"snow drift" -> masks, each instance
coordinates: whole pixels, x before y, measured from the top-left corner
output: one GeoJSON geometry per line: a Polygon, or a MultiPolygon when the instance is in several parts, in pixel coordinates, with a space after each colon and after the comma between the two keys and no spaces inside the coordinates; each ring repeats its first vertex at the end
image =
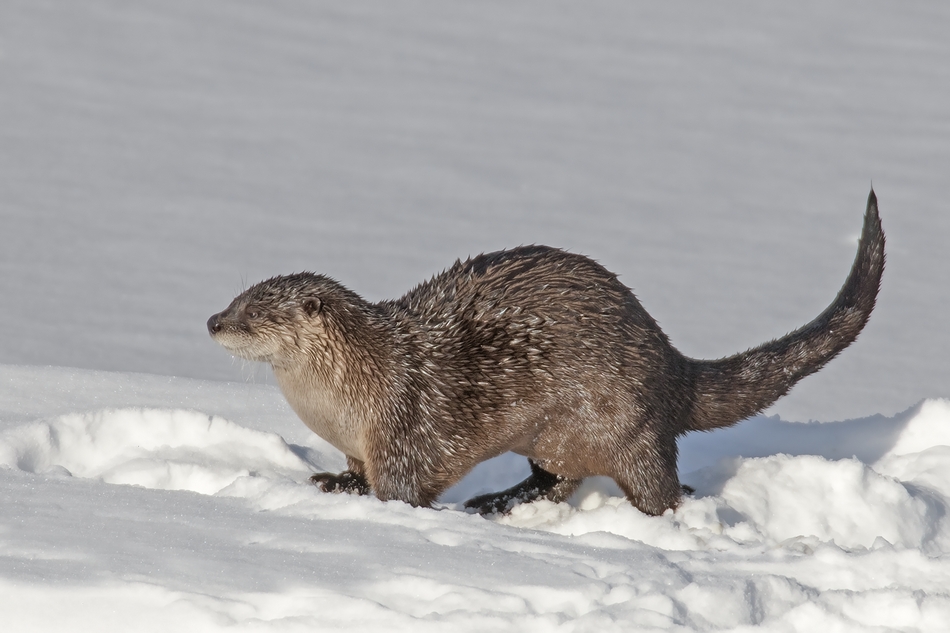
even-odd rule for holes
{"type": "MultiPolygon", "coordinates": [[[[412,508],[399,502],[321,493],[305,483],[312,470],[342,467],[342,456],[311,434],[296,442],[222,418],[213,411],[246,397],[248,386],[231,385],[229,399],[208,383],[208,412],[141,407],[79,411],[29,421],[11,401],[0,399],[0,502],[5,507],[2,586],[5,617],[15,630],[49,630],[83,621],[91,630],[121,623],[133,629],[236,630],[527,630],[732,629],[756,625],[778,630],[875,627],[935,630],[950,618],[950,527],[945,519],[950,497],[950,400],[929,400],[896,417],[809,425],[758,417],[738,426],[726,437],[699,434],[686,437],[683,457],[701,453],[714,461],[683,475],[698,490],[674,512],[648,518],[624,501],[609,480],[590,479],[568,504],[541,502],[517,507],[510,516],[487,519],[461,511],[460,500],[492,479],[500,484],[520,476],[522,458],[509,456],[483,464],[435,509],[412,508]],[[785,437],[792,452],[757,455],[777,437],[785,437]]],[[[141,400],[147,400],[149,376],[86,375],[86,384],[137,383],[141,400]]],[[[2,372],[11,387],[36,378],[38,370],[7,368],[2,372]]],[[[177,399],[194,401],[199,381],[182,381],[177,399]]],[[[82,372],[49,369],[49,375],[83,380],[82,372]]],[[[54,391],[45,396],[50,410],[62,406],[54,391]]],[[[99,401],[105,392],[88,389],[84,397],[99,401]]],[[[277,413],[276,428],[293,420],[277,413]]]]}

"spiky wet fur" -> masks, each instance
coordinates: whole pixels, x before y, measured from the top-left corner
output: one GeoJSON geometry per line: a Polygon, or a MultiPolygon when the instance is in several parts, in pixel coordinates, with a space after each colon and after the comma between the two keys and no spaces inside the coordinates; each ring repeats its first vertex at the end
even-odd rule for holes
{"type": "Polygon", "coordinates": [[[734,424],[768,407],[802,378],[818,370],[857,338],[873,309],[884,265],[884,238],[872,190],[857,255],[850,274],[834,302],[812,322],[783,337],[737,355],[714,361],[689,359],[678,352],[629,289],[598,264],[586,257],[543,246],[530,246],[481,255],[460,262],[396,300],[370,304],[332,279],[311,272],[277,277],[252,286],[207,323],[213,337],[239,357],[269,362],[288,401],[308,427],[348,455],[348,473],[316,476],[323,488],[365,492],[366,483],[380,499],[397,499],[425,507],[480,462],[510,450],[532,459],[532,477],[505,493],[472,500],[479,511],[496,511],[507,499],[567,498],[585,476],[612,476],[635,506],[652,515],[677,506],[681,492],[676,470],[677,436],[693,430],[706,431],[734,424]]]}

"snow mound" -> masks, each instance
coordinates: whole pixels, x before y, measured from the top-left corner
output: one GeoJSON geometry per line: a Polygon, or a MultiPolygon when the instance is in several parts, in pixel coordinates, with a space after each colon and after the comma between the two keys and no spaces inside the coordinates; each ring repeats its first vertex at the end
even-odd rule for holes
{"type": "MultiPolygon", "coordinates": [[[[101,631],[114,621],[187,622],[201,630],[269,629],[372,630],[751,630],[944,630],[950,611],[947,507],[950,503],[950,402],[934,399],[893,418],[873,417],[861,438],[861,420],[802,426],[790,454],[746,455],[737,447],[685,478],[698,492],[659,518],[644,515],[626,501],[610,479],[590,478],[569,503],[539,502],[517,506],[509,516],[485,520],[448,501],[439,512],[365,497],[323,494],[302,483],[313,468],[338,470],[343,459],[318,442],[304,447],[221,418],[187,410],[140,408],[73,413],[0,428],[0,500],[8,511],[3,527],[4,555],[10,562],[0,588],[10,596],[7,617],[17,630],[51,630],[68,618],[92,617],[101,631]],[[860,444],[859,457],[841,457],[860,444]],[[60,605],[47,616],[43,604],[60,605]]],[[[483,464],[457,494],[519,475],[518,457],[509,456],[483,464]]],[[[776,438],[754,437],[775,432],[779,422],[742,424],[743,445],[757,450],[776,438]]]]}
{"type": "Polygon", "coordinates": [[[243,478],[263,476],[269,478],[301,478],[313,470],[279,435],[248,429],[222,418],[186,410],[138,409],[116,409],[84,413],[75,413],[14,428],[0,434],[0,465],[29,472],[97,479],[108,483],[137,485],[148,488],[171,490],[188,490],[203,494],[216,494],[243,478]]]}
{"type": "MultiPolygon", "coordinates": [[[[492,518],[497,523],[579,537],[596,546],[627,548],[632,540],[669,551],[734,550],[751,545],[809,551],[822,544],[854,551],[888,546],[938,553],[950,550],[950,529],[943,519],[950,503],[950,400],[932,400],[888,421],[889,448],[874,452],[881,456],[871,465],[855,457],[831,459],[819,439],[824,436],[844,437],[835,424],[801,425],[812,439],[812,454],[776,454],[760,457],[729,456],[688,476],[698,493],[661,517],[648,517],[629,504],[609,478],[590,478],[568,503],[539,502],[517,506],[509,516],[492,518]]],[[[73,476],[111,483],[245,498],[253,507],[270,510],[297,506],[297,511],[345,518],[370,513],[385,521],[397,521],[402,511],[367,499],[318,495],[300,484],[314,469],[339,470],[340,456],[287,444],[279,435],[249,429],[222,418],[191,411],[137,408],[74,413],[0,432],[0,466],[53,476],[73,476]]],[[[484,464],[458,487],[461,492],[502,475],[510,477],[520,458],[512,456],[484,464]]],[[[746,434],[769,433],[773,427],[749,425],[746,434]]],[[[849,428],[860,428],[859,421],[849,421],[849,428]]],[[[454,499],[447,507],[461,509],[454,499]]]]}
{"type": "Polygon", "coordinates": [[[855,459],[832,461],[819,457],[777,455],[771,457],[745,460],[739,464],[735,475],[726,482],[721,495],[725,505],[719,508],[719,513],[730,524],[747,523],[769,540],[778,542],[803,537],[815,537],[824,542],[834,542],[843,547],[871,547],[879,537],[902,547],[920,547],[932,521],[927,504],[899,481],[882,475],[855,459]]]}

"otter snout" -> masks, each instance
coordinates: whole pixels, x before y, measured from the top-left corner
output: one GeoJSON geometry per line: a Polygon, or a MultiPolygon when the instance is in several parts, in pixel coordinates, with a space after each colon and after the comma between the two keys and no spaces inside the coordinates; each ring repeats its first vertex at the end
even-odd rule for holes
{"type": "Polygon", "coordinates": [[[212,315],[207,322],[207,327],[210,335],[213,337],[221,331],[222,327],[221,318],[220,320],[221,313],[212,315]]]}
{"type": "Polygon", "coordinates": [[[236,317],[234,307],[229,307],[225,311],[215,314],[208,319],[207,324],[208,331],[212,339],[233,354],[248,360],[270,361],[279,348],[279,341],[258,331],[253,331],[244,316],[240,314],[236,317]]]}

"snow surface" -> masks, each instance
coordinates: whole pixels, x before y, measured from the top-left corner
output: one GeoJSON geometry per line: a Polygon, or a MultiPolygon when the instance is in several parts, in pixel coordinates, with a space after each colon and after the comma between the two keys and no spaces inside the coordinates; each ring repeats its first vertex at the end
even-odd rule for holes
{"type": "Polygon", "coordinates": [[[0,630],[627,631],[631,630],[946,631],[950,620],[950,392],[947,367],[950,215],[944,205],[950,159],[950,4],[865,1],[773,3],[500,2],[140,1],[3,0],[0,4],[0,530],[0,630]],[[888,240],[888,265],[877,310],[859,341],[760,418],[680,442],[681,478],[697,490],[675,513],[647,518],[622,500],[611,481],[591,479],[568,504],[534,503],[489,520],[459,510],[462,499],[509,485],[527,474],[525,459],[507,454],[478,467],[429,511],[367,498],[322,494],[303,483],[311,471],[342,469],[343,457],[299,423],[262,367],[235,363],[207,337],[204,322],[248,283],[303,268],[331,274],[371,300],[397,296],[462,256],[527,243],[546,243],[591,255],[619,274],[684,353],[702,358],[727,355],[782,334],[812,319],[833,299],[853,258],[865,195],[873,179],[888,240]]]}
{"type": "Polygon", "coordinates": [[[369,498],[321,493],[304,482],[312,471],[343,467],[342,456],[299,424],[274,387],[66,369],[0,366],[0,595],[5,631],[86,630],[596,631],[675,630],[942,631],[950,618],[950,400],[928,400],[895,417],[803,425],[760,416],[726,432],[691,436],[683,442],[682,477],[697,493],[664,517],[646,517],[622,499],[609,481],[591,480],[566,505],[541,502],[517,507],[510,516],[487,519],[461,511],[459,502],[470,495],[523,477],[524,464],[506,456],[483,466],[447,494],[437,510],[369,498]],[[156,402],[186,403],[187,409],[158,408],[156,402]]]}
{"type": "Polygon", "coordinates": [[[925,398],[947,397],[948,330],[942,317],[950,308],[950,217],[945,202],[950,165],[950,4],[936,1],[909,4],[863,1],[633,3],[614,0],[583,2],[325,2],[318,0],[143,0],[138,2],[2,0],[0,15],[0,332],[0,363],[79,367],[237,381],[250,373],[209,341],[203,324],[246,285],[277,274],[309,269],[332,275],[371,300],[397,297],[461,257],[530,242],[585,252],[621,276],[683,352],[699,358],[729,355],[795,329],[820,313],[843,283],[854,254],[869,184],[874,181],[888,237],[888,265],[878,308],[861,339],[821,373],[807,379],[770,411],[795,420],[853,418],[896,413],[925,398]]]}

